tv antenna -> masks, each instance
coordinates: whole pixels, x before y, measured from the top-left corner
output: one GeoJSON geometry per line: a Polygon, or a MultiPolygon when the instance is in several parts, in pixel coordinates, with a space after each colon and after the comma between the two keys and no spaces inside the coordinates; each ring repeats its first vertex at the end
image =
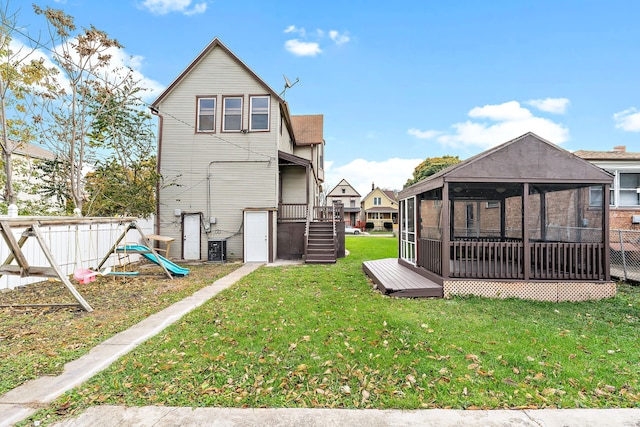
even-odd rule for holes
{"type": "Polygon", "coordinates": [[[286,90],[292,87],[299,82],[299,78],[296,78],[295,82],[291,83],[287,76],[283,74],[284,80],[285,80],[285,84],[284,88],[280,94],[278,95],[283,98],[286,91],[286,90]]]}

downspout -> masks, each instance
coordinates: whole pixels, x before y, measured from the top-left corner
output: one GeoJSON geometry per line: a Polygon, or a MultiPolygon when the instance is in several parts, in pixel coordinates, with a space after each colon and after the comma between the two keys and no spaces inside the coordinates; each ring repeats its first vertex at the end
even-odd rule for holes
{"type": "MultiPolygon", "coordinates": [[[[161,177],[161,155],[162,141],[163,121],[163,117],[160,113],[157,107],[153,105],[149,107],[152,114],[158,117],[158,136],[157,159],[157,172],[161,177]]],[[[155,234],[161,234],[160,225],[160,179],[156,184],[156,206],[155,229],[155,234]]]]}

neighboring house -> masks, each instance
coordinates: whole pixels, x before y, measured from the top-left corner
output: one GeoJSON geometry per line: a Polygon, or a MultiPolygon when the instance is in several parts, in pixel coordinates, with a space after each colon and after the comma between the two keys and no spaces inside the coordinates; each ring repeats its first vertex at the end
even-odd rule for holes
{"type": "Polygon", "coordinates": [[[397,192],[389,190],[383,190],[377,187],[372,182],[372,191],[364,197],[361,204],[362,212],[362,220],[366,223],[373,223],[373,230],[389,230],[397,228],[398,220],[398,211],[397,192]]]}
{"type": "Polygon", "coordinates": [[[277,258],[305,258],[310,263],[313,243],[306,229],[307,221],[313,224],[324,177],[323,160],[324,154],[323,115],[291,116],[287,103],[216,37],[153,103],[150,110],[159,117],[158,167],[166,185],[158,190],[156,233],[177,239],[171,247],[171,257],[187,260],[212,260],[238,259],[247,262],[270,262],[277,258]]]}
{"type": "MultiPolygon", "coordinates": [[[[28,209],[27,204],[41,203],[42,197],[38,192],[38,186],[42,183],[41,176],[42,172],[38,167],[38,163],[44,160],[53,160],[57,157],[53,153],[35,144],[19,144],[13,141],[9,141],[10,144],[14,144],[12,151],[12,171],[13,185],[18,201],[18,207],[28,209]]],[[[45,205],[50,209],[55,210],[57,203],[53,197],[45,205]]]]}
{"type": "Polygon", "coordinates": [[[343,178],[326,196],[327,201],[327,205],[331,206],[336,203],[341,203],[344,207],[345,223],[354,226],[356,226],[360,218],[361,195],[343,178]]]}
{"type": "MultiPolygon", "coordinates": [[[[609,172],[614,175],[614,180],[610,190],[610,229],[627,229],[640,230],[640,152],[626,152],[626,146],[615,146],[612,151],[593,151],[581,150],[574,152],[575,155],[609,172]]],[[[598,204],[602,199],[602,191],[598,186],[590,190],[590,202],[598,204]]]]}

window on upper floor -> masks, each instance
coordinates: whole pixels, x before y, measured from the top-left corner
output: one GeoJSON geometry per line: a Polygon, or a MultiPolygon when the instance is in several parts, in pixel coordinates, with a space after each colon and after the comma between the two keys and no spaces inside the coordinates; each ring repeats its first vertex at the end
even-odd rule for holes
{"type": "Polygon", "coordinates": [[[249,129],[252,131],[269,131],[269,123],[270,97],[268,96],[250,96],[250,124],[249,129]]]}
{"type": "Polygon", "coordinates": [[[215,121],[216,99],[215,97],[197,97],[197,124],[196,126],[197,132],[215,132],[215,121]]]}
{"type": "Polygon", "coordinates": [[[223,97],[223,123],[222,127],[223,131],[242,131],[242,97],[223,97]]]}
{"type": "Polygon", "coordinates": [[[619,173],[618,180],[619,184],[618,189],[618,206],[640,206],[640,173],[619,173]]]}
{"type": "Polygon", "coordinates": [[[355,199],[351,199],[350,202],[350,206],[351,208],[355,208],[356,206],[355,199]]]}
{"type": "Polygon", "coordinates": [[[373,201],[374,206],[380,206],[382,205],[381,198],[382,197],[375,197],[374,196],[373,201]]]}

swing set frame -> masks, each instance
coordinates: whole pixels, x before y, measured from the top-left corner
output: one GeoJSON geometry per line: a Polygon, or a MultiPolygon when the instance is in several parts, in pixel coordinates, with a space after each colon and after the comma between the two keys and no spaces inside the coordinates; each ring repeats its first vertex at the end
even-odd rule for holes
{"type": "MultiPolygon", "coordinates": [[[[151,253],[158,258],[158,254],[150,244],[145,235],[135,222],[136,218],[132,217],[115,218],[93,217],[80,218],[74,217],[49,217],[45,218],[9,218],[0,220],[0,234],[9,248],[9,254],[0,267],[0,278],[4,275],[15,275],[23,277],[39,277],[56,278],[60,280],[78,302],[78,304],[32,304],[8,305],[12,307],[42,307],[79,306],[89,313],[94,310],[73,285],[66,274],[61,269],[40,229],[42,226],[116,223],[120,224],[129,223],[116,242],[100,263],[96,269],[97,271],[107,261],[111,254],[116,253],[119,243],[125,238],[128,231],[135,228],[139,233],[142,241],[149,251],[144,253],[151,253]],[[22,249],[28,238],[35,238],[49,264],[48,266],[34,266],[30,265],[22,249]],[[13,233],[13,228],[25,228],[18,241],[13,233]]],[[[170,279],[174,278],[164,265],[160,263],[165,275],[170,279]]],[[[143,253],[142,251],[128,251],[132,253],[143,253]]]]}

